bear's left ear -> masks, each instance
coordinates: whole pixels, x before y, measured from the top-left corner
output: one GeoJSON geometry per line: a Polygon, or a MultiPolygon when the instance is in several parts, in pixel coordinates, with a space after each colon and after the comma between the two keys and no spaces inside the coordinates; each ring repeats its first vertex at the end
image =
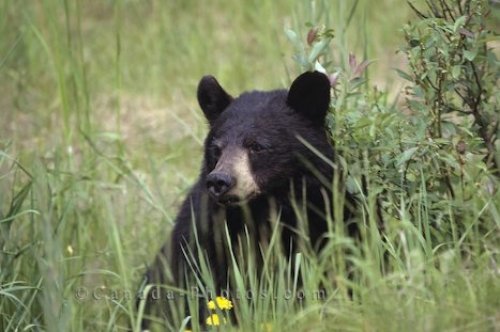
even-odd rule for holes
{"type": "Polygon", "coordinates": [[[316,71],[314,72],[307,72],[302,74],[294,80],[288,92],[287,101],[288,106],[311,120],[316,124],[323,125],[330,103],[330,82],[326,75],[316,71]]]}
{"type": "Polygon", "coordinates": [[[233,98],[222,88],[216,79],[212,76],[205,76],[200,80],[197,91],[197,96],[199,104],[205,115],[211,126],[223,110],[227,108],[231,102],[233,98]]]}

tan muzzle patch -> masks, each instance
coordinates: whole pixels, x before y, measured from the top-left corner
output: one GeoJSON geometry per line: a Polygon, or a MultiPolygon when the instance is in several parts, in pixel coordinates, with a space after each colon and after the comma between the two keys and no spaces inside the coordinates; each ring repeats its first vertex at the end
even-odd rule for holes
{"type": "Polygon", "coordinates": [[[234,186],[225,195],[234,195],[241,199],[245,199],[254,196],[260,192],[259,188],[252,173],[248,153],[246,150],[239,148],[234,148],[223,153],[214,170],[215,171],[229,173],[234,178],[235,182],[234,186]]]}

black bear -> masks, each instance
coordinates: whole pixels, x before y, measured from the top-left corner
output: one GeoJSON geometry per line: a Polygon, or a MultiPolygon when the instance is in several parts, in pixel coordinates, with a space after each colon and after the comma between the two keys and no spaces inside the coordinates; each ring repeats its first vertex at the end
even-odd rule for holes
{"type": "MultiPolygon", "coordinates": [[[[317,249],[321,248],[328,227],[326,214],[332,211],[332,188],[334,151],[325,129],[325,118],[329,109],[331,88],[328,77],[318,72],[306,72],[294,80],[289,90],[259,91],[246,92],[235,98],[231,97],[212,76],[204,76],[199,83],[197,94],[199,104],[210,126],[204,147],[204,157],[199,178],[182,205],[170,240],[159,255],[156,262],[146,274],[147,283],[162,283],[166,281],[163,271],[164,263],[168,265],[175,285],[183,288],[196,272],[200,249],[208,260],[217,293],[230,284],[230,259],[227,247],[237,245],[240,237],[250,235],[255,242],[265,241],[271,236],[270,223],[271,215],[278,215],[282,228],[281,234],[284,253],[288,255],[296,250],[298,227],[306,227],[310,244],[317,249]],[[297,210],[294,206],[294,201],[305,202],[303,211],[306,216],[307,226],[298,224],[297,210]]],[[[346,202],[352,202],[351,197],[346,197],[346,202]]]]}

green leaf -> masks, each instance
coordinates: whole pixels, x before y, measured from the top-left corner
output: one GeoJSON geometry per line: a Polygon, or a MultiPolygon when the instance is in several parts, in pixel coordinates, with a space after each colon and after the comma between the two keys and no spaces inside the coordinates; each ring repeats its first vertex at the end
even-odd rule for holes
{"type": "Polygon", "coordinates": [[[399,69],[396,69],[397,72],[400,77],[411,82],[413,82],[413,80],[412,76],[411,76],[407,73],[399,69]]]}
{"type": "Polygon", "coordinates": [[[314,44],[314,45],[308,57],[308,61],[311,63],[314,63],[321,53],[327,48],[329,44],[331,39],[329,38],[325,38],[314,44]]]}
{"type": "Polygon", "coordinates": [[[451,72],[453,79],[457,80],[459,78],[461,71],[461,67],[460,65],[456,65],[452,67],[451,72]]]}
{"type": "Polygon", "coordinates": [[[442,123],[442,128],[443,134],[447,137],[452,137],[457,134],[457,125],[452,122],[444,121],[442,123]]]}
{"type": "Polygon", "coordinates": [[[443,161],[452,168],[457,170],[460,169],[460,165],[452,156],[446,155],[438,155],[438,158],[443,161]]]}
{"type": "Polygon", "coordinates": [[[406,179],[410,182],[414,183],[416,181],[416,177],[415,174],[414,174],[410,172],[409,172],[406,177],[406,179]]]}
{"type": "Polygon", "coordinates": [[[408,105],[410,108],[410,109],[421,112],[422,110],[423,112],[426,108],[426,104],[425,106],[422,102],[415,100],[411,99],[409,100],[408,101],[408,105]]]}
{"type": "Polygon", "coordinates": [[[358,194],[360,191],[360,187],[356,180],[351,176],[348,176],[346,182],[346,189],[349,193],[354,194],[358,194]]]}
{"type": "Polygon", "coordinates": [[[477,55],[477,49],[476,49],[472,51],[465,50],[464,53],[464,57],[469,61],[473,61],[477,55]]]}
{"type": "Polygon", "coordinates": [[[396,162],[396,166],[400,166],[406,162],[411,159],[414,154],[418,149],[418,147],[413,147],[409,149],[408,149],[401,154],[397,159],[396,162]]]}
{"type": "Polygon", "coordinates": [[[299,41],[299,40],[298,36],[296,32],[290,29],[286,28],[285,29],[285,33],[287,37],[292,43],[292,44],[296,45],[299,41]]]}
{"type": "Polygon", "coordinates": [[[292,58],[304,68],[308,68],[309,67],[309,63],[308,63],[306,58],[301,54],[297,54],[292,57],[292,58]]]}
{"type": "Polygon", "coordinates": [[[366,80],[362,78],[358,77],[359,78],[355,78],[350,81],[349,91],[349,95],[355,94],[353,92],[355,91],[362,85],[366,82],[366,80]]]}
{"type": "Polygon", "coordinates": [[[457,18],[454,24],[453,31],[454,32],[456,33],[458,30],[460,28],[464,26],[466,20],[466,16],[462,16],[458,18],[457,18]]]}
{"type": "Polygon", "coordinates": [[[304,51],[303,45],[297,33],[291,29],[285,28],[285,33],[288,39],[292,44],[298,53],[302,54],[304,51]]]}

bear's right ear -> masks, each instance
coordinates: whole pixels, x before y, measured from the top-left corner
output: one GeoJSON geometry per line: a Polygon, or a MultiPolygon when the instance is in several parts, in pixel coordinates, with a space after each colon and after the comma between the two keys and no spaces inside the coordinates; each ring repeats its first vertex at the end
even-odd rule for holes
{"type": "Polygon", "coordinates": [[[199,104],[205,115],[211,126],[213,123],[227,106],[230,104],[233,98],[222,88],[216,79],[212,76],[205,76],[200,80],[197,91],[197,96],[199,104]]]}

